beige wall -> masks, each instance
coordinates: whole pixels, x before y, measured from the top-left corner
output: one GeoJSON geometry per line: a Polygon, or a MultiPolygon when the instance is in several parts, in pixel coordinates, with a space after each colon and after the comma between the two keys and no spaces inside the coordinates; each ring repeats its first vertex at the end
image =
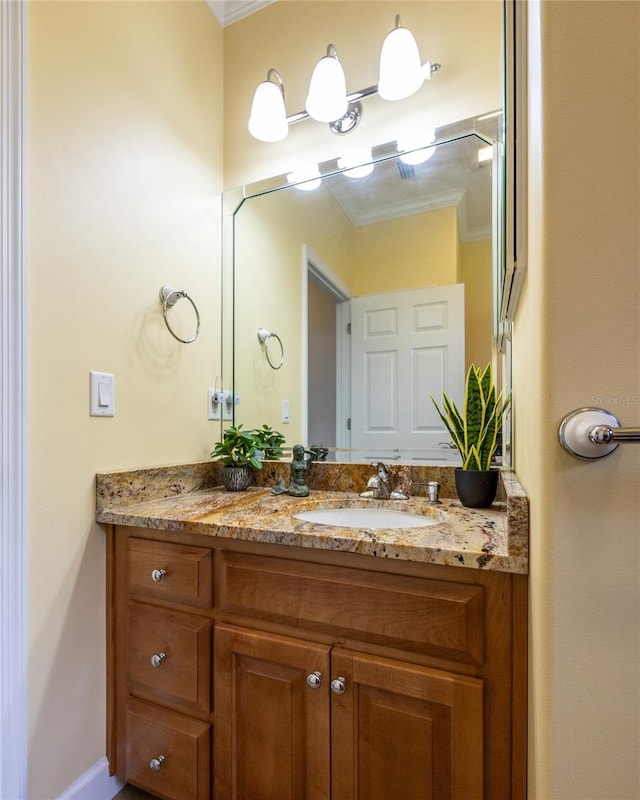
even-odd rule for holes
{"type": "Polygon", "coordinates": [[[457,282],[456,268],[458,256],[458,231],[456,207],[450,206],[418,214],[387,220],[353,229],[354,252],[354,267],[351,287],[356,296],[379,293],[428,285],[447,285],[457,282]]]}
{"type": "Polygon", "coordinates": [[[532,5],[529,221],[529,268],[526,289],[517,315],[514,338],[515,452],[517,471],[531,501],[531,606],[530,749],[531,800],[637,800],[640,796],[638,734],[640,727],[640,482],[638,445],[626,444],[604,460],[585,464],[566,455],[557,444],[557,429],[563,417],[574,408],[599,404],[617,414],[625,425],[640,423],[640,249],[639,78],[640,5],[636,2],[548,2],[532,5]]]}
{"type": "Polygon", "coordinates": [[[94,523],[94,476],[97,471],[206,459],[217,436],[216,424],[206,420],[206,390],[219,370],[219,318],[214,300],[219,295],[219,195],[221,187],[221,29],[204,2],[30,2],[28,9],[28,167],[29,377],[29,558],[28,630],[29,666],[29,798],[52,800],[105,754],[105,531],[94,523]],[[201,308],[202,334],[192,346],[179,345],[163,326],[157,291],[166,282],[188,290],[201,308]],[[116,415],[113,419],[89,417],[89,370],[114,372],[116,381],[116,415]]]}
{"type": "MultiPolygon", "coordinates": [[[[249,429],[267,423],[284,433],[288,447],[304,440],[302,398],[302,359],[306,357],[302,335],[303,277],[306,271],[303,255],[303,245],[308,245],[346,284],[350,283],[351,253],[351,225],[329,192],[304,192],[292,190],[254,198],[244,204],[237,215],[237,226],[242,235],[236,237],[235,260],[235,287],[237,300],[234,313],[235,349],[235,385],[241,397],[236,420],[249,429]],[[260,326],[276,332],[283,342],[285,361],[282,369],[274,370],[269,365],[256,333],[260,326]],[[281,402],[285,399],[290,401],[290,423],[281,425],[281,402]]],[[[272,361],[280,361],[280,348],[273,340],[268,346],[272,361]]]]}
{"type": "Polygon", "coordinates": [[[482,239],[459,244],[459,257],[457,282],[465,283],[465,358],[467,369],[472,364],[479,366],[485,365],[492,360],[492,302],[492,239],[482,239]]]}

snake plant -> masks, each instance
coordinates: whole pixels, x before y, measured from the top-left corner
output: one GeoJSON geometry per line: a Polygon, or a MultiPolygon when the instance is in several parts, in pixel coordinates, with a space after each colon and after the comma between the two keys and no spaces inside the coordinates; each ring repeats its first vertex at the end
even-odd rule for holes
{"type": "Polygon", "coordinates": [[[489,471],[496,452],[498,441],[497,437],[504,417],[510,406],[511,396],[503,400],[503,391],[497,392],[493,379],[491,362],[483,370],[472,364],[466,376],[464,403],[462,413],[457,407],[454,401],[442,392],[442,411],[432,395],[431,398],[442,421],[451,435],[452,439],[462,458],[462,469],[469,471],[489,471]]]}

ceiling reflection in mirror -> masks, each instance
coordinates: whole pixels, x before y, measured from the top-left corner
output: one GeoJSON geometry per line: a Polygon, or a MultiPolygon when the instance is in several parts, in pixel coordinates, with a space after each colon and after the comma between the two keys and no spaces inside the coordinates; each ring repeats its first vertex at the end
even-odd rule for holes
{"type": "Polygon", "coordinates": [[[484,365],[494,357],[492,348],[501,241],[501,165],[500,161],[501,113],[494,113],[437,130],[434,144],[399,155],[394,141],[374,148],[358,178],[338,169],[337,161],[320,164],[321,182],[310,191],[311,181],[289,184],[285,175],[225,195],[225,253],[233,256],[225,265],[224,376],[233,388],[232,422],[251,428],[269,425],[285,434],[287,446],[320,444],[329,449],[329,460],[381,460],[420,463],[457,463],[457,451],[452,449],[429,396],[439,400],[442,390],[460,402],[468,364],[484,365]]]}

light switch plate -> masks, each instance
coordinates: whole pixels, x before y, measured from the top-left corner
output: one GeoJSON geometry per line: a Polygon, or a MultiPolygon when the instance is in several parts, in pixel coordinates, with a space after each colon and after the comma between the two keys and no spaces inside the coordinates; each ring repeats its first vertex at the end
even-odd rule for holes
{"type": "Polygon", "coordinates": [[[113,374],[93,371],[90,371],[90,416],[114,417],[115,413],[115,379],[113,374]]]}

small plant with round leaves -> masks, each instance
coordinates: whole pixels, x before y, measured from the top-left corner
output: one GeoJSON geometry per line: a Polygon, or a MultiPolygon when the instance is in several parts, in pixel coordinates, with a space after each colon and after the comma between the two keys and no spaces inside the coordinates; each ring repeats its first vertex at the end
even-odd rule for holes
{"type": "Polygon", "coordinates": [[[262,469],[262,463],[257,453],[261,449],[258,439],[253,431],[244,431],[241,425],[230,427],[224,431],[222,439],[216,443],[211,453],[211,457],[219,460],[225,465],[238,467],[247,466],[257,470],[262,469]]]}

